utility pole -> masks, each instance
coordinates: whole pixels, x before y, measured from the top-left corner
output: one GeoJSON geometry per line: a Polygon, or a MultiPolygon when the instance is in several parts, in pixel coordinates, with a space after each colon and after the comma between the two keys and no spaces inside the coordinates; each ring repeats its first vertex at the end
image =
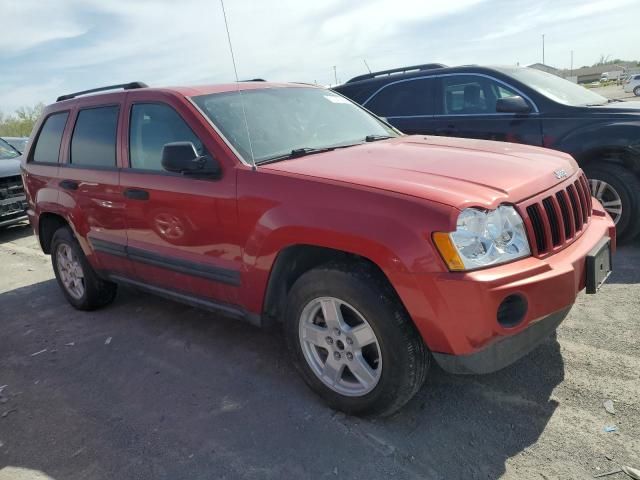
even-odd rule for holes
{"type": "Polygon", "coordinates": [[[575,51],[571,50],[571,63],[570,72],[570,76],[573,76],[573,56],[574,52],[575,51]]]}
{"type": "Polygon", "coordinates": [[[334,74],[335,85],[339,84],[338,83],[337,76],[337,71],[336,66],[333,66],[334,74]]]}
{"type": "Polygon", "coordinates": [[[542,34],[542,64],[545,65],[545,34],[542,34]]]}

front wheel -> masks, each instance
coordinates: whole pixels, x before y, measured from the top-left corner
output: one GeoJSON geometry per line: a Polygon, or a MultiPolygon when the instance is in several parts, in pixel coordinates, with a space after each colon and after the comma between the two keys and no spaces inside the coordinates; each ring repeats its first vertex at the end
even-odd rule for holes
{"type": "Polygon", "coordinates": [[[588,177],[592,195],[597,198],[616,224],[617,234],[621,240],[634,238],[640,231],[640,221],[637,214],[640,204],[640,181],[633,173],[622,166],[614,163],[607,163],[585,169],[588,177]]]}
{"type": "Polygon", "coordinates": [[[634,88],[633,92],[635,96],[640,96],[640,86],[638,86],[634,88]]]}
{"type": "Polygon", "coordinates": [[[332,407],[349,414],[376,415],[388,415],[396,411],[412,398],[424,382],[429,365],[429,355],[422,339],[390,286],[366,265],[349,266],[336,264],[311,270],[300,277],[290,291],[285,324],[287,343],[294,362],[307,384],[332,407]]]}

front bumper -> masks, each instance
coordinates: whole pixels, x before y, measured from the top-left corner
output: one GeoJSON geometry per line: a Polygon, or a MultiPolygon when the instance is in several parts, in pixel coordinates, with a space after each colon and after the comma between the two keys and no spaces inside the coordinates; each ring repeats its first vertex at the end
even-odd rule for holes
{"type": "Polygon", "coordinates": [[[455,355],[440,353],[433,353],[434,358],[445,371],[456,374],[485,374],[494,372],[508,366],[529,353],[554,332],[570,311],[569,307],[537,321],[526,329],[517,334],[503,337],[491,344],[486,348],[467,355],[455,355]]]}
{"type": "Polygon", "coordinates": [[[7,218],[0,217],[0,228],[12,225],[28,220],[28,216],[27,216],[26,212],[22,212],[15,215],[7,216],[7,218]]]}
{"type": "Polygon", "coordinates": [[[594,199],[594,213],[584,233],[566,248],[544,258],[532,257],[491,268],[469,272],[451,272],[432,274],[414,274],[407,278],[398,292],[425,342],[444,369],[472,373],[495,371],[513,362],[532,349],[561,322],[572,306],[579,292],[585,288],[587,254],[605,237],[611,237],[611,249],[615,252],[615,225],[594,199]],[[497,312],[502,302],[512,294],[526,299],[527,310],[521,321],[512,327],[505,327],[497,321],[497,312]]]}

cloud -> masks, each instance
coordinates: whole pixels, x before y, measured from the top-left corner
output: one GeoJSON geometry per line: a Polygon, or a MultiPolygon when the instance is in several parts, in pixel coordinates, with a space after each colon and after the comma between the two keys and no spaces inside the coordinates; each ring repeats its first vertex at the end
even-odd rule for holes
{"type": "MultiPolygon", "coordinates": [[[[452,3],[433,0],[285,0],[279,1],[225,0],[240,79],[259,77],[281,81],[333,82],[333,65],[342,81],[365,71],[364,58],[374,70],[437,61],[452,65],[464,63],[532,63],[539,60],[540,33],[548,34],[547,62],[562,67],[568,62],[570,50],[575,50],[576,65],[593,63],[601,53],[622,57],[636,56],[635,21],[640,13],[638,0],[543,0],[458,0],[452,3]]],[[[234,75],[219,0],[55,0],[5,0],[0,38],[0,111],[9,112],[19,106],[37,101],[51,102],[60,94],[108,84],[140,80],[152,85],[197,84],[233,81],[234,75]]]]}
{"type": "Polygon", "coordinates": [[[42,44],[56,40],[72,38],[79,36],[86,32],[86,27],[76,23],[54,2],[44,2],[36,0],[4,0],[2,10],[3,19],[0,36],[0,51],[14,55],[42,44]],[[34,17],[36,21],[32,21],[34,17]]]}

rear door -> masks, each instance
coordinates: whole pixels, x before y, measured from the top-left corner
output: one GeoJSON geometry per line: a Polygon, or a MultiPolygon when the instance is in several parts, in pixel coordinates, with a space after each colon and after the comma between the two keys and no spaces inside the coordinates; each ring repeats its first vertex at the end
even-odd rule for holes
{"type": "Polygon", "coordinates": [[[435,95],[434,90],[435,80],[423,77],[401,80],[385,85],[364,102],[363,106],[379,116],[383,117],[390,123],[404,133],[409,134],[433,134],[435,129],[434,118],[434,105],[435,95]]]}
{"type": "Polygon", "coordinates": [[[524,96],[513,87],[498,79],[486,75],[464,74],[439,75],[435,105],[436,110],[435,121],[437,125],[433,133],[440,135],[513,142],[534,145],[542,145],[542,137],[541,122],[535,106],[532,101],[524,96]],[[496,111],[496,99],[520,95],[530,104],[532,111],[526,114],[500,113],[496,111]]]}
{"type": "Polygon", "coordinates": [[[127,124],[126,143],[122,153],[128,158],[127,167],[122,171],[121,182],[127,204],[126,217],[128,236],[128,253],[133,263],[137,279],[145,284],[229,304],[238,304],[241,254],[235,235],[237,230],[236,189],[235,169],[225,168],[224,153],[208,132],[208,128],[195,110],[185,99],[149,92],[140,91],[127,93],[127,124]],[[192,177],[165,171],[161,164],[162,148],[166,143],[192,141],[200,155],[215,159],[224,168],[220,178],[192,177]]]}
{"type": "Polygon", "coordinates": [[[126,257],[126,232],[124,220],[125,201],[119,182],[118,130],[121,124],[122,104],[122,94],[83,99],[79,107],[72,112],[70,120],[73,126],[70,139],[63,151],[64,162],[60,164],[59,177],[59,202],[68,214],[69,219],[75,230],[78,240],[94,267],[106,273],[131,275],[130,263],[126,257]]]}

